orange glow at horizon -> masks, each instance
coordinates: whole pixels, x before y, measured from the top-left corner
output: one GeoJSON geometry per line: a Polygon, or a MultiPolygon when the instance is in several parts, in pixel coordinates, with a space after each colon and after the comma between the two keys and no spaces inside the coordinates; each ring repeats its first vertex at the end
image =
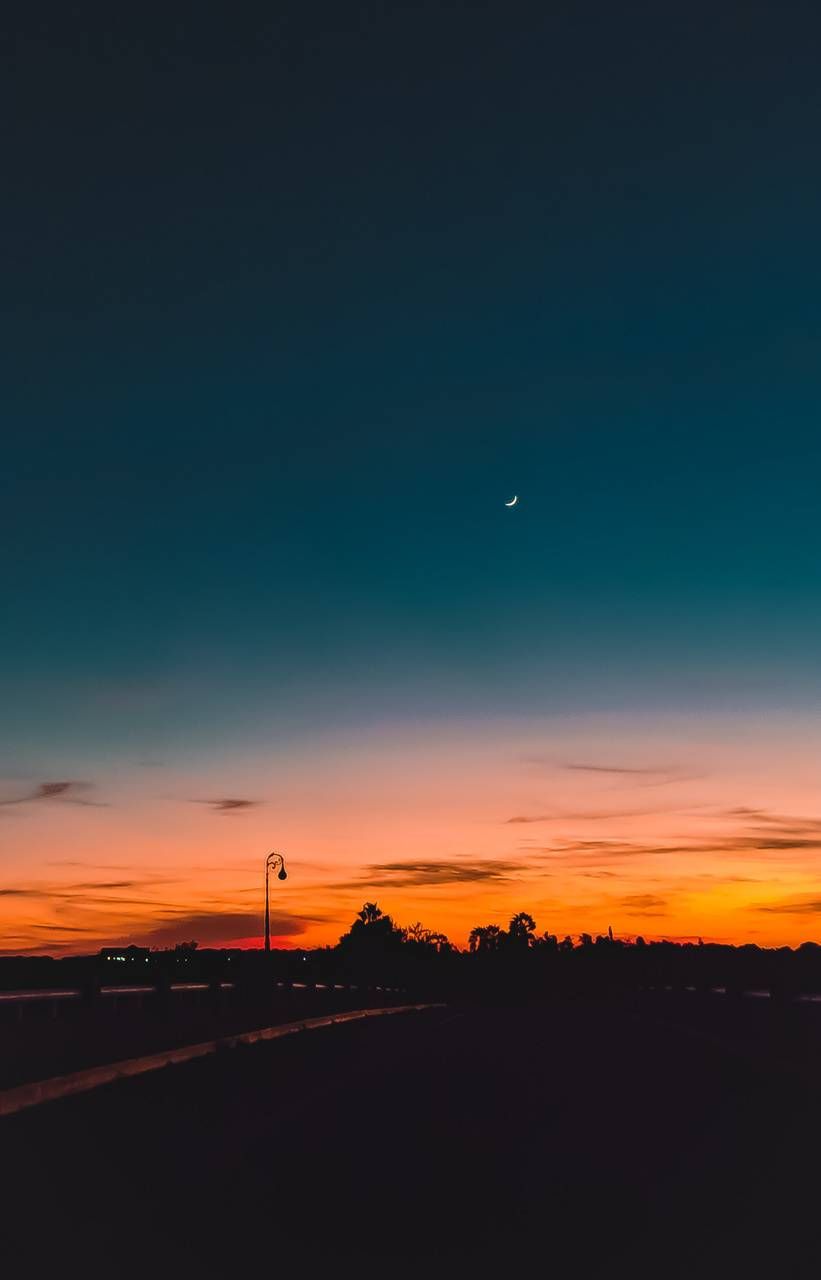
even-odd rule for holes
{"type": "Polygon", "coordinates": [[[559,934],[601,933],[611,924],[616,935],[791,944],[815,937],[820,910],[821,832],[817,777],[821,732],[809,717],[678,716],[591,716],[549,720],[388,726],[349,736],[329,735],[288,750],[259,750],[242,759],[171,762],[148,770],[124,765],[88,769],[94,786],[47,795],[28,782],[3,780],[0,811],[3,887],[0,897],[0,950],[11,954],[89,952],[114,941],[163,946],[196,937],[202,946],[261,943],[264,856],[269,849],[284,852],[290,878],[271,887],[273,945],[313,947],[335,942],[365,900],[375,900],[402,925],[419,920],[464,946],[474,924],[503,923],[517,910],[528,910],[541,930],[559,934]]]}

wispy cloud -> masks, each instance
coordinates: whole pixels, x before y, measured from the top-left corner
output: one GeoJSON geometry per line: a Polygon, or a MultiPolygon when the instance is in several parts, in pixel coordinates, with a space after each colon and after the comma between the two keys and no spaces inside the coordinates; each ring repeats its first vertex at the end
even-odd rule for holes
{"type": "Polygon", "coordinates": [[[66,925],[61,922],[58,926],[51,924],[33,924],[28,927],[38,931],[48,932],[53,935],[55,931],[61,933],[92,934],[98,931],[90,926],[78,926],[66,925]]]}
{"type": "Polygon", "coordinates": [[[532,853],[546,855],[548,860],[568,866],[582,866],[619,863],[625,860],[643,857],[667,857],[687,855],[765,857],[770,854],[821,850],[821,838],[769,838],[737,835],[727,837],[705,838],[679,843],[644,843],[636,841],[597,840],[568,842],[561,844],[533,847],[532,853]]]}
{"type": "Polygon", "coordinates": [[[9,806],[42,802],[60,802],[87,806],[102,807],[104,803],[90,798],[87,793],[94,787],[90,782],[71,780],[61,781],[49,781],[38,784],[35,789],[22,795],[0,800],[0,806],[9,806]]]}
{"type": "Polygon", "coordinates": [[[670,766],[664,767],[636,767],[583,762],[565,762],[562,766],[565,770],[575,771],[621,775],[658,776],[665,776],[679,772],[676,768],[670,766]]]}
{"type": "Polygon", "coordinates": [[[675,812],[680,809],[677,805],[660,806],[625,809],[612,808],[576,811],[560,811],[531,815],[517,815],[504,820],[505,824],[535,824],[553,821],[607,821],[620,819],[652,816],[663,813],[675,812]]]}
{"type": "Polygon", "coordinates": [[[84,867],[89,869],[102,870],[113,870],[122,872],[130,869],[127,864],[114,864],[91,862],[84,860],[51,860],[43,864],[52,867],[84,867]]]}
{"type": "Polygon", "coordinates": [[[821,913],[821,899],[796,899],[753,906],[750,910],[771,914],[786,914],[813,915],[821,913]]]}
{"type": "Polygon", "coordinates": [[[620,901],[620,905],[628,915],[667,915],[667,902],[665,898],[650,894],[636,894],[623,897],[620,901]]]}
{"type": "MultiPolygon", "coordinates": [[[[76,950],[77,942],[73,941],[64,942],[50,939],[47,943],[40,942],[34,944],[13,946],[7,945],[0,948],[0,955],[12,957],[44,954],[44,946],[48,953],[54,955],[76,950]]],[[[5,941],[12,942],[13,938],[5,941]]]]}
{"type": "Polygon", "coordinates": [[[718,825],[714,834],[700,834],[688,839],[653,840],[627,839],[574,839],[527,847],[527,853],[545,858],[547,862],[570,868],[600,867],[634,860],[638,858],[698,856],[730,859],[734,857],[771,863],[773,856],[795,854],[801,859],[803,854],[821,852],[821,817],[788,816],[761,809],[739,807],[715,811],[710,816],[718,825]]]}
{"type": "Polygon", "coordinates": [[[725,817],[732,818],[742,818],[750,820],[754,828],[774,836],[795,837],[804,837],[821,836],[821,818],[786,815],[772,811],[758,808],[740,807],[723,811],[725,817]]]}
{"type": "Polygon", "coordinates": [[[13,897],[50,900],[56,902],[75,902],[79,905],[94,903],[110,904],[127,902],[136,903],[149,903],[153,901],[150,897],[124,898],[117,896],[96,896],[126,889],[138,891],[149,891],[159,886],[177,883],[172,879],[152,877],[140,879],[100,880],[60,882],[45,881],[26,885],[11,886],[0,888],[0,897],[13,897]]]}
{"type": "Polygon", "coordinates": [[[523,870],[522,863],[491,859],[481,859],[470,862],[460,861],[406,861],[372,864],[367,868],[362,883],[375,887],[452,884],[494,881],[505,881],[523,870]]]}
{"type": "Polygon", "coordinates": [[[75,883],[70,886],[72,890],[76,892],[110,890],[115,890],[138,887],[141,882],[133,880],[121,880],[117,881],[101,881],[81,882],[75,883]]]}
{"type": "Polygon", "coordinates": [[[631,766],[592,761],[565,761],[559,767],[566,771],[595,775],[604,778],[611,778],[616,786],[620,782],[625,785],[631,784],[643,788],[653,788],[691,781],[704,775],[671,764],[656,766],[631,766]]]}
{"type": "Polygon", "coordinates": [[[222,814],[235,814],[257,806],[262,802],[257,800],[242,798],[229,797],[199,800],[193,802],[210,806],[214,812],[222,814]]]}

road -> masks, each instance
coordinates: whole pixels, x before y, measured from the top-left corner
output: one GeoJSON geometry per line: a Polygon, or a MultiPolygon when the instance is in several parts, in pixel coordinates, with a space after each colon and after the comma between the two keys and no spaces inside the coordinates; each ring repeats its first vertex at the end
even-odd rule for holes
{"type": "Polygon", "coordinates": [[[502,1269],[547,1275],[561,1267],[580,1280],[601,1274],[660,1277],[818,1276],[820,1252],[815,1228],[821,1107],[815,1089],[799,1077],[741,1055],[635,1001],[598,1005],[588,1001],[537,1009],[453,1009],[389,1017],[301,1035],[266,1046],[240,1049],[8,1118],[2,1125],[3,1167],[14,1183],[4,1198],[7,1247],[22,1247],[33,1275],[59,1259],[74,1258],[82,1274],[227,1275],[254,1265],[273,1275],[286,1264],[304,1277],[352,1262],[357,1275],[494,1275],[502,1269]]]}

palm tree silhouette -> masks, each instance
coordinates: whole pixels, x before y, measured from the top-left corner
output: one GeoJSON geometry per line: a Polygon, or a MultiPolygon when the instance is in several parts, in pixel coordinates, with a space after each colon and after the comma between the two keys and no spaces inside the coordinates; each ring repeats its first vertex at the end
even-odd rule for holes
{"type": "Polygon", "coordinates": [[[469,949],[473,952],[478,951],[482,952],[497,951],[505,935],[499,926],[495,925],[483,926],[478,926],[473,929],[469,937],[469,949]]]}
{"type": "Polygon", "coordinates": [[[511,919],[508,929],[508,938],[512,944],[522,947],[529,947],[533,945],[536,925],[532,916],[525,912],[518,912],[511,919]]]}

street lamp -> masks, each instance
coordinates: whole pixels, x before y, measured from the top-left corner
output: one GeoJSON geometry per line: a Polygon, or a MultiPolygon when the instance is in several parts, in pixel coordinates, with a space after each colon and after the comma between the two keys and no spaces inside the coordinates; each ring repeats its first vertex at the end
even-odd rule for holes
{"type": "Polygon", "coordinates": [[[269,907],[269,872],[278,865],[279,869],[277,875],[279,880],[284,881],[287,877],[283,855],[271,851],[267,856],[265,864],[265,917],[264,940],[264,949],[266,953],[270,953],[270,930],[269,907]]]}

